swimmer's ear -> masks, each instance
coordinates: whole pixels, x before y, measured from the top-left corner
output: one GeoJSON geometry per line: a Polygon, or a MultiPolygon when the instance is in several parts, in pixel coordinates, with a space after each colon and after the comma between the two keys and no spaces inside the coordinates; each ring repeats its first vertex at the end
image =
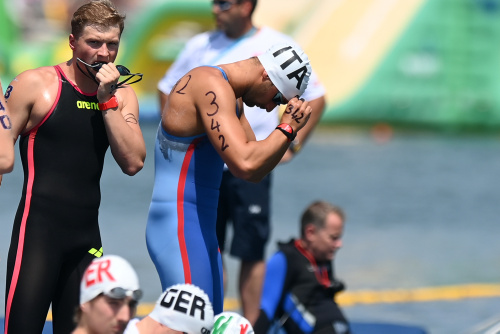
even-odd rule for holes
{"type": "Polygon", "coordinates": [[[69,36],[69,45],[71,49],[71,50],[75,50],[76,46],[75,47],[76,41],[75,35],[71,34],[69,36]]]}
{"type": "Polygon", "coordinates": [[[267,81],[268,79],[270,82],[270,78],[266,70],[264,68],[262,75],[263,81],[267,81]]]}

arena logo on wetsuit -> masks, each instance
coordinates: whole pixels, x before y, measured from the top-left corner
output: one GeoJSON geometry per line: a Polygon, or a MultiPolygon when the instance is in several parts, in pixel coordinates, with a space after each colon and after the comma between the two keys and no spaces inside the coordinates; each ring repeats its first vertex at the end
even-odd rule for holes
{"type": "Polygon", "coordinates": [[[95,261],[90,264],[85,274],[85,283],[87,287],[91,286],[95,284],[102,283],[106,278],[110,281],[115,281],[115,279],[109,270],[111,265],[111,259],[106,259],[102,261],[95,261]]]}
{"type": "Polygon", "coordinates": [[[77,108],[80,109],[86,109],[99,110],[98,103],[96,102],[81,101],[77,101],[77,108]]]}

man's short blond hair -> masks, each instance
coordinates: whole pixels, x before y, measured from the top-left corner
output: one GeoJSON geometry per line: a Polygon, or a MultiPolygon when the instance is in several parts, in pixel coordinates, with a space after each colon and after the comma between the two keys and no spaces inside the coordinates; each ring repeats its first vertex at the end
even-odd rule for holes
{"type": "Polygon", "coordinates": [[[71,22],[71,32],[76,38],[80,37],[85,27],[90,26],[94,27],[99,30],[105,30],[111,27],[119,26],[120,32],[120,37],[124,27],[125,15],[120,14],[114,4],[108,0],[94,0],[83,5],[77,9],[73,15],[71,22]]]}

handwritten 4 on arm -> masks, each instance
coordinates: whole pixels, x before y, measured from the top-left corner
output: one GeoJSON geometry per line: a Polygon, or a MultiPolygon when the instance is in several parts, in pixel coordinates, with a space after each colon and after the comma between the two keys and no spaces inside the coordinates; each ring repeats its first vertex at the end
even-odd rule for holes
{"type": "MultiPolygon", "coordinates": [[[[213,95],[213,99],[211,103],[209,104],[215,106],[215,111],[212,113],[207,113],[207,116],[211,117],[211,130],[215,130],[220,133],[220,126],[221,126],[218,121],[216,121],[213,117],[217,114],[219,110],[219,106],[216,102],[216,94],[212,91],[210,91],[205,94],[205,96],[212,95],[213,95]]],[[[223,151],[229,147],[228,143],[227,145],[226,143],[224,135],[220,134],[218,138],[221,143],[221,151],[223,151]]]]}

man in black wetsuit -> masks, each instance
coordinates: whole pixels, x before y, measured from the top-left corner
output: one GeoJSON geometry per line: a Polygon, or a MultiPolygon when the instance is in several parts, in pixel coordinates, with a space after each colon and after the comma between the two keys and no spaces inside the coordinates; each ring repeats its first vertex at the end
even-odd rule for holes
{"type": "Polygon", "coordinates": [[[342,236],[345,216],[341,209],[327,202],[319,201],[311,204],[302,215],[301,224],[301,239],[292,240],[287,243],[279,243],[279,251],[272,256],[267,264],[259,318],[254,326],[255,334],[265,334],[273,323],[283,327],[288,334],[316,333],[327,334],[345,334],[350,333],[349,326],[347,321],[334,299],[335,294],[343,289],[343,284],[335,279],[333,273],[332,261],[335,253],[342,245],[342,236]]]}
{"type": "Polygon", "coordinates": [[[139,115],[138,100],[132,87],[119,83],[120,73],[115,62],[124,25],[124,18],[110,1],[100,0],[81,5],[72,16],[69,44],[73,54],[71,59],[58,65],[37,68],[23,72],[12,81],[5,94],[11,116],[13,136],[19,139],[20,153],[25,176],[22,194],[13,227],[7,265],[5,312],[5,334],[41,334],[51,302],[54,333],[68,334],[74,329],[73,314],[79,303],[79,284],[84,271],[93,258],[102,255],[98,216],[100,201],[100,180],[106,151],[110,146],[113,157],[126,175],[135,175],[143,166],[146,152],[144,141],[138,121],[139,115]]]}

